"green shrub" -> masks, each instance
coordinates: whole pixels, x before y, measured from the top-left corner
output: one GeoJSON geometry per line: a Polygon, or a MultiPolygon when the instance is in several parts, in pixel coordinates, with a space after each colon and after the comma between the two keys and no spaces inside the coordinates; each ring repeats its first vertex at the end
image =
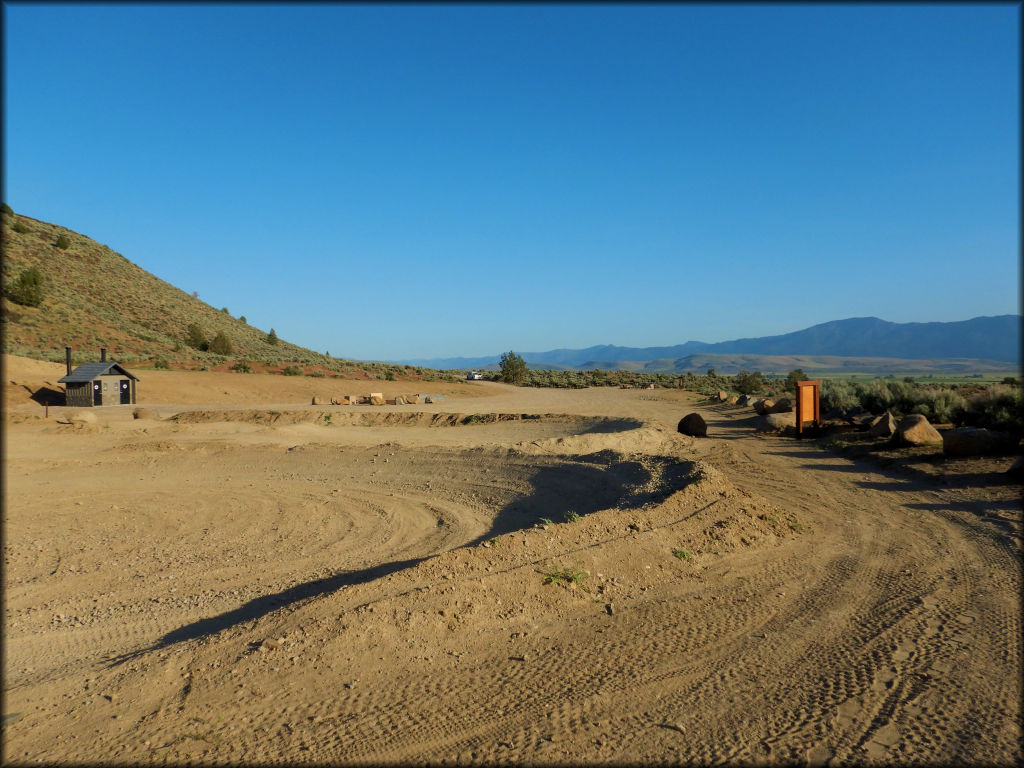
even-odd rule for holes
{"type": "Polygon", "coordinates": [[[820,404],[822,412],[826,413],[834,408],[838,408],[847,411],[861,404],[856,388],[848,381],[825,379],[822,383],[819,394],[820,404]]]}
{"type": "Polygon", "coordinates": [[[564,521],[570,523],[576,522],[580,520],[580,515],[576,512],[572,510],[569,510],[564,513],[563,518],[564,521]]]}
{"type": "Polygon", "coordinates": [[[169,370],[170,368],[169,362],[163,357],[158,357],[154,362],[154,368],[160,370],[169,370]]]}
{"type": "Polygon", "coordinates": [[[234,372],[245,373],[252,373],[252,369],[248,362],[242,361],[238,361],[230,367],[230,370],[234,372]]]}
{"type": "Polygon", "coordinates": [[[672,553],[674,557],[684,561],[688,561],[693,557],[687,550],[683,549],[674,549],[672,553]]]}
{"type": "Polygon", "coordinates": [[[310,377],[321,378],[327,377],[323,371],[319,370],[314,370],[305,375],[310,377]]]}
{"type": "Polygon", "coordinates": [[[7,214],[9,215],[14,213],[13,209],[5,202],[0,205],[0,210],[3,214],[7,214]]]}
{"type": "Polygon", "coordinates": [[[247,321],[246,316],[243,315],[238,318],[242,323],[247,324],[247,321]]]}
{"type": "Polygon", "coordinates": [[[233,345],[230,339],[223,331],[219,331],[209,345],[209,350],[216,354],[225,355],[230,355],[233,351],[233,345]]]}
{"type": "Polygon", "coordinates": [[[568,585],[577,586],[587,590],[583,583],[588,575],[585,571],[577,568],[559,567],[551,571],[541,572],[544,577],[544,584],[568,585]]]}
{"type": "Polygon", "coordinates": [[[267,336],[267,343],[273,345],[277,345],[279,341],[278,337],[274,329],[272,327],[267,336]]]}
{"type": "Polygon", "coordinates": [[[22,271],[17,279],[7,290],[8,298],[15,303],[25,306],[38,307],[42,304],[44,296],[43,288],[45,280],[41,271],[34,266],[22,271]]]}
{"type": "Polygon", "coordinates": [[[298,376],[302,375],[303,371],[301,367],[293,365],[289,365],[284,368],[281,375],[290,376],[298,376]]]}
{"type": "Polygon", "coordinates": [[[764,386],[764,376],[759,372],[754,372],[740,371],[734,378],[734,388],[741,394],[745,394],[750,395],[761,391],[764,386]]]}
{"type": "Polygon", "coordinates": [[[20,221],[16,221],[12,226],[12,230],[20,234],[24,234],[30,232],[29,227],[20,221]]]}
{"type": "Polygon", "coordinates": [[[206,335],[204,330],[200,325],[193,323],[188,326],[186,330],[186,335],[185,342],[192,347],[204,351],[208,349],[209,345],[206,339],[206,335]]]}
{"type": "Polygon", "coordinates": [[[957,414],[957,421],[968,425],[1009,432],[1024,436],[1024,390],[1019,386],[996,384],[968,398],[961,412],[957,414]]]}
{"type": "Polygon", "coordinates": [[[61,233],[57,238],[54,244],[56,247],[62,250],[65,250],[69,248],[71,243],[69,239],[65,233],[61,233]]]}

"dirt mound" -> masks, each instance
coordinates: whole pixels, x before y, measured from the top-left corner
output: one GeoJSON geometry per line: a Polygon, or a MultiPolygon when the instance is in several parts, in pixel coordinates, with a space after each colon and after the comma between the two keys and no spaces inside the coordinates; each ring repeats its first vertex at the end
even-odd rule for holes
{"type": "Polygon", "coordinates": [[[265,425],[326,424],[339,426],[394,427],[410,426],[433,427],[450,427],[528,421],[577,425],[581,432],[607,432],[639,426],[640,421],[618,418],[590,417],[570,414],[488,413],[446,413],[344,410],[296,410],[198,410],[181,412],[171,417],[172,421],[182,424],[193,424],[223,422],[238,422],[265,425]]]}
{"type": "Polygon", "coordinates": [[[659,427],[642,427],[637,423],[626,425],[619,422],[620,426],[629,426],[626,430],[609,433],[592,433],[522,442],[515,445],[514,450],[522,454],[537,455],[579,455],[584,456],[605,451],[620,454],[672,455],[687,445],[692,443],[692,438],[688,438],[659,427]]]}

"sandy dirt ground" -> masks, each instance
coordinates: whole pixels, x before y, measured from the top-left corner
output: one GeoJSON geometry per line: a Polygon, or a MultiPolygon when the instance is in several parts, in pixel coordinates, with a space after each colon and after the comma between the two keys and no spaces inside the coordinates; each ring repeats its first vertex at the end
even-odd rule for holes
{"type": "Polygon", "coordinates": [[[309,406],[312,395],[365,394],[368,383],[261,375],[147,372],[139,383],[140,419],[129,405],[93,410],[97,424],[60,424],[69,409],[39,406],[30,393],[55,384],[64,367],[7,357],[5,361],[3,761],[10,764],[439,763],[1011,764],[1021,758],[1021,487],[991,472],[952,483],[835,456],[806,441],[754,434],[747,410],[676,390],[523,390],[491,383],[433,384],[379,383],[388,395],[418,390],[446,396],[434,405],[309,406]],[[708,439],[682,437],[675,423],[693,410],[708,419],[708,439]]]}

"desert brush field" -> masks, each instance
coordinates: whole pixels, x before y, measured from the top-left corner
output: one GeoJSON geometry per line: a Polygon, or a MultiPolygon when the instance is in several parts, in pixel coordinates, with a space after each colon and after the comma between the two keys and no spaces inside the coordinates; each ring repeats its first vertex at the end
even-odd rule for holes
{"type": "Polygon", "coordinates": [[[436,402],[401,406],[310,406],[312,396],[411,391],[411,383],[177,371],[142,371],[138,405],[89,409],[97,422],[64,424],[69,410],[29,399],[65,373],[61,364],[5,356],[3,761],[7,764],[341,764],[792,764],[1014,764],[1021,759],[1021,485],[1000,474],[1015,458],[988,460],[984,472],[916,473],[838,456],[811,441],[754,433],[749,410],[680,390],[518,388],[491,382],[417,382],[436,402]],[[675,424],[691,411],[707,419],[708,438],[684,437],[675,424]]]}

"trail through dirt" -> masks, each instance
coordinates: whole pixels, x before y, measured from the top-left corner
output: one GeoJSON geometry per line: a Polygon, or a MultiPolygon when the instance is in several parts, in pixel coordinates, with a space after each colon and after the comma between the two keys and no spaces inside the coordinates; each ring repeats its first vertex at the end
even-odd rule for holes
{"type": "Polygon", "coordinates": [[[951,487],[828,454],[809,442],[754,434],[742,408],[710,405],[685,391],[527,390],[487,384],[474,395],[433,406],[294,408],[295,415],[273,423],[255,401],[240,404],[256,416],[162,403],[162,418],[133,420],[108,410],[95,430],[8,415],[5,473],[5,760],[26,762],[553,763],[1012,763],[1020,758],[1021,486],[1007,482],[951,487]],[[707,440],[678,436],[675,422],[695,410],[710,424],[707,440]],[[472,414],[516,414],[517,418],[464,418],[472,414]]]}

